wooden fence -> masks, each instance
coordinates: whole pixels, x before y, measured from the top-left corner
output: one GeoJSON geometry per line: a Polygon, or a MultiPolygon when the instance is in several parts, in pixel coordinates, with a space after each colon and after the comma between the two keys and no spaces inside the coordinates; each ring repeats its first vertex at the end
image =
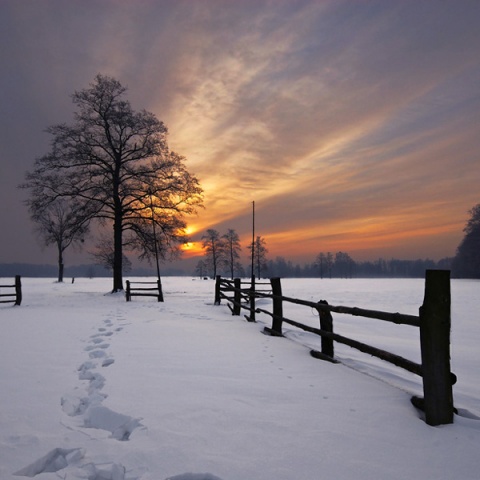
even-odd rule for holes
{"type": "Polygon", "coordinates": [[[255,321],[255,315],[256,311],[255,304],[255,298],[262,293],[271,293],[271,283],[259,282],[255,282],[255,277],[250,281],[241,281],[240,277],[232,280],[224,279],[217,275],[215,290],[215,305],[220,305],[221,299],[225,299],[233,305],[227,304],[233,315],[240,315],[241,309],[245,309],[249,311],[249,315],[244,317],[249,321],[255,321]],[[229,295],[225,292],[230,292],[234,295],[229,295]]]}
{"type": "Polygon", "coordinates": [[[14,305],[21,305],[22,299],[22,292],[21,279],[20,275],[16,275],[14,284],[4,285],[0,285],[0,303],[14,303],[14,305]],[[5,294],[3,289],[7,289],[7,292],[5,294]]]}
{"type": "Polygon", "coordinates": [[[126,301],[130,302],[133,296],[143,296],[156,297],[158,302],[164,302],[162,287],[160,280],[156,280],[155,282],[132,282],[128,280],[126,282],[126,301]],[[131,285],[143,285],[139,287],[131,285]]]}
{"type": "MultiPolygon", "coordinates": [[[[321,351],[311,350],[311,356],[335,362],[334,351],[334,342],[342,343],[388,362],[422,377],[424,398],[413,397],[412,402],[415,406],[424,410],[427,423],[432,426],[452,423],[454,410],[452,386],[457,379],[450,369],[450,330],[451,326],[450,307],[451,303],[450,286],[450,271],[442,270],[427,270],[425,280],[425,292],[423,304],[419,309],[418,316],[361,309],[357,307],[336,306],[330,305],[324,300],[314,302],[283,296],[280,279],[275,277],[270,280],[271,292],[267,293],[250,288],[242,288],[242,283],[239,278],[231,281],[217,277],[215,296],[215,304],[219,304],[224,298],[234,306],[229,306],[233,315],[240,315],[241,308],[251,311],[256,298],[268,298],[272,300],[272,311],[253,307],[257,313],[264,313],[272,318],[272,327],[265,327],[265,332],[275,336],[282,336],[282,324],[286,323],[321,336],[321,351]],[[420,333],[421,365],[400,356],[334,333],[332,312],[370,318],[419,328],[420,333]],[[283,316],[283,302],[311,307],[319,313],[320,329],[314,328],[283,316]]],[[[251,319],[252,313],[245,318],[251,319]]]]}

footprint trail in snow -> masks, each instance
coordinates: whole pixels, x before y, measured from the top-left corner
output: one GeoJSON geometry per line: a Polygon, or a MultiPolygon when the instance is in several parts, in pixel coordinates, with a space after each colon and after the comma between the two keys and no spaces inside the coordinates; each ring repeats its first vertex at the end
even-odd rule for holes
{"type": "MultiPolygon", "coordinates": [[[[84,350],[88,355],[88,360],[84,361],[78,368],[78,378],[82,383],[82,387],[76,387],[73,391],[62,396],[60,404],[63,412],[73,420],[64,424],[68,429],[80,431],[84,433],[93,429],[110,433],[109,437],[115,441],[128,441],[133,431],[143,426],[139,419],[114,411],[103,405],[104,400],[109,396],[102,391],[106,383],[106,378],[97,370],[107,368],[116,361],[108,353],[110,341],[115,333],[122,331],[123,327],[114,328],[112,314],[103,322],[105,326],[98,328],[98,332],[90,337],[89,344],[84,350]]],[[[128,476],[125,467],[121,464],[108,461],[96,464],[88,461],[88,456],[86,450],[82,448],[56,448],[14,473],[15,476],[34,477],[40,474],[52,472],[61,472],[61,478],[87,478],[91,480],[140,480],[138,476],[128,476]]],[[[95,441],[95,434],[87,434],[95,441]]],[[[117,314],[117,320],[125,319],[117,314]]]]}

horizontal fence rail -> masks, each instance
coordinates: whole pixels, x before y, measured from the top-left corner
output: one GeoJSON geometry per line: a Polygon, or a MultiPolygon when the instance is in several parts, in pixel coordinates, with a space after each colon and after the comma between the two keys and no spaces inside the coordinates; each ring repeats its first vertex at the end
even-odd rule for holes
{"type": "Polygon", "coordinates": [[[222,299],[227,300],[233,315],[239,315],[242,309],[248,310],[251,314],[244,316],[249,320],[255,319],[255,313],[264,313],[272,318],[272,327],[265,327],[265,332],[275,336],[283,336],[281,324],[286,323],[295,327],[321,336],[321,351],[312,350],[311,355],[317,358],[336,362],[334,355],[334,342],[343,344],[381,359],[422,377],[424,394],[424,399],[412,398],[412,403],[425,411],[426,421],[429,425],[452,424],[454,411],[452,385],[457,381],[450,369],[450,339],[451,317],[450,272],[445,270],[427,270],[425,280],[425,297],[418,316],[364,309],[355,307],[329,305],[325,300],[315,302],[283,296],[280,278],[271,278],[269,291],[257,289],[254,281],[248,283],[248,289],[241,286],[247,284],[239,279],[228,280],[217,277],[215,296],[215,304],[219,305],[222,299]],[[386,351],[333,332],[333,323],[332,312],[385,321],[401,325],[407,325],[419,328],[420,333],[421,365],[391,352],[386,351]],[[318,312],[321,328],[315,328],[285,317],[282,312],[284,302],[313,308],[318,312]],[[255,307],[255,298],[266,298],[272,300],[272,311],[255,307]]]}
{"type": "Polygon", "coordinates": [[[14,284],[0,285],[0,303],[12,303],[17,306],[21,305],[22,299],[22,291],[21,278],[20,274],[15,276],[14,284]]]}
{"type": "Polygon", "coordinates": [[[162,302],[164,301],[161,282],[160,280],[149,282],[145,282],[141,281],[137,282],[133,282],[128,280],[126,282],[126,300],[127,302],[131,301],[133,296],[139,296],[156,297],[158,302],[162,302]],[[143,285],[139,287],[132,285],[143,285]]]}

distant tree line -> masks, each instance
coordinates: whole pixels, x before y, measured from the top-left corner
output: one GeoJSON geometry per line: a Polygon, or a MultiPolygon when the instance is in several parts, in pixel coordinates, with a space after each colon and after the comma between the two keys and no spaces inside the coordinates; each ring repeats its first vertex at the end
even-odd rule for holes
{"type": "MultiPolygon", "coordinates": [[[[451,270],[453,278],[480,278],[480,203],[469,211],[470,217],[464,229],[465,235],[457,249],[455,257],[446,258],[436,261],[428,259],[405,260],[380,258],[374,261],[355,261],[347,252],[320,252],[311,263],[299,264],[278,256],[274,259],[267,259],[266,240],[262,237],[257,237],[254,243],[254,272],[258,278],[266,277],[328,278],[383,277],[424,278],[426,269],[442,269],[451,270]]],[[[227,275],[231,277],[251,275],[251,266],[244,268],[240,261],[241,248],[238,235],[234,230],[230,229],[222,236],[217,230],[208,230],[202,238],[205,252],[204,259],[199,261],[195,272],[201,276],[227,275]]],[[[251,255],[252,244],[248,246],[251,255]]]]}
{"type": "Polygon", "coordinates": [[[424,278],[426,269],[449,269],[453,259],[447,258],[438,262],[428,259],[407,260],[387,259],[380,258],[374,261],[355,262],[346,252],[338,252],[334,254],[329,252],[319,254],[313,262],[302,265],[287,260],[283,257],[278,257],[267,262],[268,275],[274,277],[313,278],[343,278],[366,277],[391,277],[424,278]],[[319,255],[324,255],[323,262],[319,262],[319,255]]]}
{"type": "MultiPolygon", "coordinates": [[[[292,262],[281,256],[271,259],[267,259],[266,241],[263,237],[257,236],[254,243],[254,273],[257,278],[273,277],[308,278],[342,278],[365,277],[396,277],[421,278],[425,276],[425,270],[438,268],[445,269],[450,269],[453,261],[451,257],[436,262],[429,259],[405,260],[380,258],[376,261],[356,262],[347,252],[320,252],[311,263],[301,264],[292,262]]],[[[241,265],[240,254],[242,250],[239,237],[234,229],[230,229],[223,235],[215,229],[209,229],[202,237],[202,246],[205,252],[203,257],[196,265],[195,274],[201,277],[213,277],[220,275],[232,278],[237,277],[251,276],[251,261],[247,266],[241,265]]],[[[252,246],[251,242],[247,247],[251,259],[252,246]]]]}

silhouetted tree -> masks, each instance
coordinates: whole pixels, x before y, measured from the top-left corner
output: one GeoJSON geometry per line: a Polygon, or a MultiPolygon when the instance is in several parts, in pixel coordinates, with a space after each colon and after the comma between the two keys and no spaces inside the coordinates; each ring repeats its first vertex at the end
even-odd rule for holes
{"type": "Polygon", "coordinates": [[[236,272],[239,276],[243,268],[239,261],[241,248],[239,236],[234,229],[228,229],[227,233],[222,236],[224,251],[224,261],[225,267],[229,272],[232,280],[236,272]]]}
{"type": "Polygon", "coordinates": [[[315,267],[318,268],[319,277],[323,279],[324,271],[325,260],[324,258],[325,256],[323,252],[322,252],[318,254],[314,262],[315,267]]]}
{"type": "Polygon", "coordinates": [[[59,197],[68,197],[89,210],[92,217],[111,224],[113,228],[113,291],[123,290],[122,266],[124,245],[129,244],[130,248],[139,250],[143,256],[149,257],[152,253],[152,220],[156,223],[164,257],[168,250],[177,251],[184,238],[186,224],[183,216],[194,212],[202,202],[202,192],[197,179],[187,171],[184,158],[168,149],[166,138],[167,127],[152,114],[146,111],[135,112],[124,96],[126,89],[114,78],[98,75],[89,88],[74,93],[71,97],[76,108],[75,121],[72,125],[61,124],[49,127],[46,131],[53,136],[51,152],[36,160],[33,171],[26,174],[26,182],[23,186],[31,190],[31,195],[42,199],[45,206],[59,197]]]}
{"type": "MultiPolygon", "coordinates": [[[[260,236],[257,236],[253,245],[254,251],[254,267],[256,270],[256,274],[257,278],[261,278],[262,271],[267,270],[267,260],[266,255],[268,251],[266,247],[266,242],[264,238],[260,236]]],[[[248,248],[249,248],[250,252],[252,251],[252,244],[250,244],[248,248]]]]}
{"type": "Polygon", "coordinates": [[[217,271],[221,266],[221,265],[224,260],[225,251],[223,239],[221,238],[220,234],[217,230],[213,229],[208,229],[205,235],[202,236],[202,246],[205,250],[206,263],[209,267],[213,278],[217,277],[217,271]]]}
{"type": "Polygon", "coordinates": [[[207,263],[203,260],[199,260],[195,268],[195,272],[200,278],[204,278],[204,277],[207,273],[207,263]]]}
{"type": "Polygon", "coordinates": [[[331,279],[331,275],[332,277],[333,257],[329,251],[327,254],[320,252],[317,256],[315,260],[314,264],[320,276],[320,278],[324,278],[324,274],[328,274],[331,279]]]}
{"type": "Polygon", "coordinates": [[[325,259],[326,273],[328,274],[329,278],[332,278],[332,274],[334,262],[334,258],[332,253],[331,252],[327,252],[326,256],[325,254],[325,259]]]}
{"type": "Polygon", "coordinates": [[[353,274],[354,262],[348,253],[342,252],[337,252],[335,256],[335,260],[334,267],[336,272],[339,277],[346,278],[351,278],[353,274]]]}
{"type": "Polygon", "coordinates": [[[41,198],[35,197],[27,200],[27,204],[31,218],[36,224],[36,229],[44,244],[47,246],[54,244],[57,248],[58,258],[58,282],[63,282],[64,272],[64,252],[70,246],[75,244],[79,245],[83,242],[89,230],[89,212],[85,210],[82,206],[66,199],[57,199],[43,207],[41,198]]]}
{"type": "Polygon", "coordinates": [[[469,211],[470,217],[464,229],[465,235],[458,247],[453,263],[452,267],[454,275],[458,277],[469,278],[480,278],[480,204],[478,204],[469,211]]]}

